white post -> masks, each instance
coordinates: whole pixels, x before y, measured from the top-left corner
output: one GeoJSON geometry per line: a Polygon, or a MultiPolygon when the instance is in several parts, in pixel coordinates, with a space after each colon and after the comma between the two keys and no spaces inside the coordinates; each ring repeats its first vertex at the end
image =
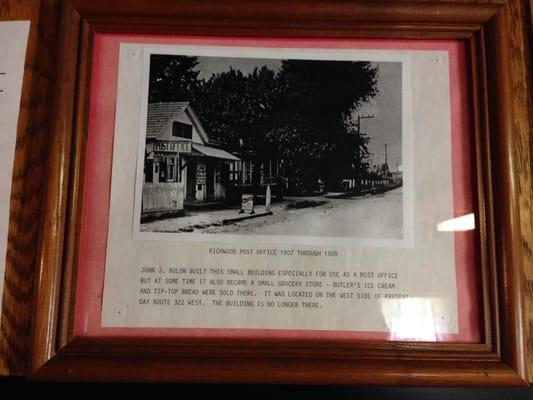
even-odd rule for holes
{"type": "Polygon", "coordinates": [[[271,190],[270,185],[267,185],[266,190],[265,208],[266,212],[270,212],[271,198],[271,190]]]}

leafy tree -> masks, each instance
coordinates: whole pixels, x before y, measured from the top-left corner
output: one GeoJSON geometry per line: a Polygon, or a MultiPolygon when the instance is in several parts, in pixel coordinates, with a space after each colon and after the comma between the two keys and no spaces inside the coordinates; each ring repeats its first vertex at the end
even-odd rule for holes
{"type": "Polygon", "coordinates": [[[152,55],[150,62],[149,91],[149,103],[164,102],[189,101],[200,88],[202,81],[198,78],[199,72],[197,68],[199,59],[195,57],[168,55],[152,55]]]}
{"type": "Polygon", "coordinates": [[[277,83],[275,73],[264,66],[245,76],[242,72],[234,69],[215,75],[206,81],[193,101],[193,106],[212,138],[228,144],[236,150],[245,152],[255,163],[253,183],[259,185],[259,165],[262,160],[276,158],[278,153],[274,143],[268,140],[267,133],[273,129],[273,117],[274,109],[277,99],[277,83]]]}
{"type": "Polygon", "coordinates": [[[242,147],[255,152],[263,153],[269,145],[266,140],[266,133],[272,128],[272,115],[277,98],[277,93],[275,73],[264,66],[260,69],[256,68],[253,72],[245,76],[241,71],[233,69],[215,75],[205,82],[193,101],[193,106],[212,137],[238,147],[242,147]]]}
{"type": "Polygon", "coordinates": [[[354,135],[352,117],[353,113],[361,104],[377,94],[377,68],[366,62],[291,60],[283,61],[278,77],[281,93],[277,121],[286,126],[279,126],[270,136],[279,135],[278,139],[282,144],[279,148],[281,157],[289,162],[288,170],[293,172],[293,179],[302,183],[304,190],[311,191],[319,180],[325,181],[328,187],[335,187],[340,177],[347,177],[353,175],[353,170],[363,168],[364,164],[354,159],[354,152],[361,154],[368,153],[367,142],[359,135],[354,135]]]}

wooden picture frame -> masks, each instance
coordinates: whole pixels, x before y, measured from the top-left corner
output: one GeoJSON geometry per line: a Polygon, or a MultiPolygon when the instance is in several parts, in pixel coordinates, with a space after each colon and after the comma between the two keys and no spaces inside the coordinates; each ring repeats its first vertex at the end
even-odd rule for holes
{"type": "Polygon", "coordinates": [[[58,57],[59,63],[54,87],[49,149],[50,161],[36,282],[29,374],[35,380],[76,380],[299,383],[395,385],[518,386],[527,384],[523,268],[529,237],[523,226],[524,213],[531,210],[525,191],[531,185],[526,106],[524,99],[517,99],[512,77],[517,69],[512,49],[508,48],[511,7],[505,0],[492,2],[370,1],[288,2],[281,0],[248,4],[244,1],[205,2],[160,0],[151,2],[119,0],[113,2],[72,0],[63,3],[58,57]],[[190,339],[134,337],[124,338],[80,338],[73,335],[74,308],[84,181],[92,39],[97,32],[259,37],[459,39],[467,41],[470,51],[470,69],[475,149],[476,204],[480,219],[479,246],[484,327],[481,344],[466,344],[409,342],[339,341],[325,345],[309,340],[190,339]]]}

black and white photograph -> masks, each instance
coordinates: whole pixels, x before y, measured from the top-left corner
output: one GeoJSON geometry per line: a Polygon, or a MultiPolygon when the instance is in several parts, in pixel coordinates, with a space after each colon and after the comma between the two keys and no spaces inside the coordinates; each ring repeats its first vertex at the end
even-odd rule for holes
{"type": "Polygon", "coordinates": [[[212,234],[272,235],[341,238],[402,239],[404,234],[404,131],[402,61],[341,60],[237,57],[153,53],[149,55],[149,65],[145,122],[141,127],[141,145],[145,149],[138,154],[142,168],[142,189],[138,201],[140,232],[183,235],[189,233],[212,234]]]}
{"type": "Polygon", "coordinates": [[[453,218],[449,85],[446,79],[450,71],[446,53],[388,49],[302,47],[300,42],[282,48],[278,42],[234,42],[182,43],[178,38],[174,44],[126,43],[120,49],[111,177],[111,190],[102,321],[104,326],[257,329],[299,329],[374,332],[393,332],[404,339],[414,330],[417,338],[432,340],[443,332],[457,332],[454,235],[437,229],[439,222],[453,218]],[[349,280],[349,286],[335,286],[342,280],[349,280]],[[354,313],[365,318],[343,318],[354,313]]]}

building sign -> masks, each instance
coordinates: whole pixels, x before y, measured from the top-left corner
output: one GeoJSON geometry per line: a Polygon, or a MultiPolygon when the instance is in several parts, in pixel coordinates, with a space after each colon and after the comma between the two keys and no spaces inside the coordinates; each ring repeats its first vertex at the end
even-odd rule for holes
{"type": "Polygon", "coordinates": [[[206,183],[206,165],[201,163],[200,162],[197,166],[196,173],[196,183],[198,184],[202,184],[202,185],[206,183]]]}
{"type": "Polygon", "coordinates": [[[192,153],[192,141],[184,140],[182,141],[156,141],[153,148],[155,152],[162,152],[183,153],[192,153]]]}
{"type": "Polygon", "coordinates": [[[253,194],[242,194],[241,207],[241,209],[240,213],[249,212],[252,214],[254,213],[254,203],[253,194]]]}

